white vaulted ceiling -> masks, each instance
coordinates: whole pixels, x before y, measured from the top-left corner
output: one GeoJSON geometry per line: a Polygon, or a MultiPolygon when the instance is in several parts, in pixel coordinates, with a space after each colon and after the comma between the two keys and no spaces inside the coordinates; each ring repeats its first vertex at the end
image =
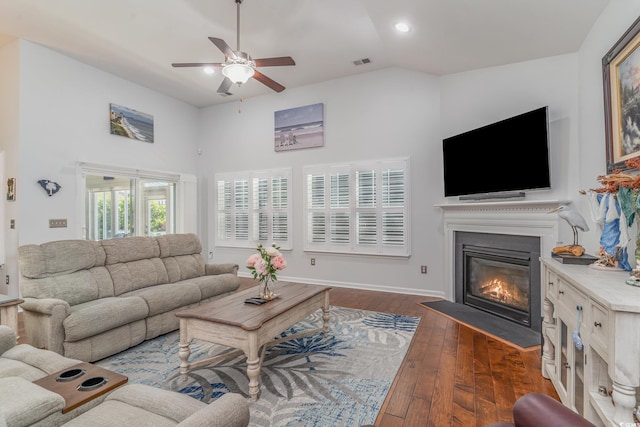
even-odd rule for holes
{"type": "MultiPolygon", "coordinates": [[[[406,68],[437,75],[447,74],[573,52],[578,50],[587,33],[609,0],[244,0],[241,6],[241,49],[255,58],[291,56],[297,61],[294,67],[265,67],[258,70],[286,87],[291,88],[393,66],[406,68]],[[399,20],[407,21],[413,30],[406,34],[397,33],[392,25],[399,20]],[[371,64],[355,66],[353,61],[369,57],[371,64]]],[[[223,97],[215,92],[223,78],[220,73],[205,75],[200,68],[172,68],[172,62],[224,62],[224,56],[207,38],[211,36],[223,39],[236,50],[236,3],[231,0],[0,0],[0,46],[13,38],[22,38],[51,48],[85,63],[157,91],[197,106],[205,106],[272,92],[254,79],[240,87],[232,86],[233,97],[223,97]]]]}

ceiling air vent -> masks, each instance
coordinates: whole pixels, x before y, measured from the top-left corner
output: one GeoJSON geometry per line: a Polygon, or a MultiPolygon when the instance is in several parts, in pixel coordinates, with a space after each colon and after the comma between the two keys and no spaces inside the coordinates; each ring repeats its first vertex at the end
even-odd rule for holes
{"type": "Polygon", "coordinates": [[[368,58],[363,58],[361,59],[360,59],[353,61],[354,65],[356,65],[357,66],[371,63],[371,60],[368,58]]]}

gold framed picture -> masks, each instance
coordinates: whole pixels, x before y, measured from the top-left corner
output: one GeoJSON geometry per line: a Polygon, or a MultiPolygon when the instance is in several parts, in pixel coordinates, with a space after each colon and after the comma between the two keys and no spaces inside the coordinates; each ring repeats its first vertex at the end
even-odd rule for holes
{"type": "Polygon", "coordinates": [[[611,173],[618,169],[625,169],[625,161],[640,156],[640,19],[639,17],[602,59],[604,88],[605,118],[607,165],[607,173],[611,173]]]}

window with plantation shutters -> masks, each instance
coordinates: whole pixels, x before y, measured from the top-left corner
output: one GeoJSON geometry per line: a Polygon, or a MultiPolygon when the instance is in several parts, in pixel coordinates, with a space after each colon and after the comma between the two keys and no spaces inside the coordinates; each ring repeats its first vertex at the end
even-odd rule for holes
{"type": "Polygon", "coordinates": [[[215,178],[216,222],[216,246],[250,247],[254,248],[260,243],[267,246],[274,242],[283,249],[291,249],[291,169],[278,169],[274,170],[216,174],[215,178]]]}
{"type": "Polygon", "coordinates": [[[304,183],[304,210],[305,250],[344,253],[393,256],[410,256],[409,227],[409,159],[392,159],[342,165],[306,166],[303,171],[304,183]]]}

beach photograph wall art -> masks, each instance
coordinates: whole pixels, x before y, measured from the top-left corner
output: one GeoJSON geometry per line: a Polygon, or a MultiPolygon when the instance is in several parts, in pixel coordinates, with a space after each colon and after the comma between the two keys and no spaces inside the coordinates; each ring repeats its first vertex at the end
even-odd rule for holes
{"type": "Polygon", "coordinates": [[[274,114],[275,142],[275,152],[324,146],[324,136],[323,103],[309,105],[285,110],[276,111],[274,114]]]}
{"type": "Polygon", "coordinates": [[[125,107],[111,103],[110,106],[110,133],[116,135],[124,136],[129,138],[151,143],[154,143],[154,123],[153,116],[125,107]]]}

